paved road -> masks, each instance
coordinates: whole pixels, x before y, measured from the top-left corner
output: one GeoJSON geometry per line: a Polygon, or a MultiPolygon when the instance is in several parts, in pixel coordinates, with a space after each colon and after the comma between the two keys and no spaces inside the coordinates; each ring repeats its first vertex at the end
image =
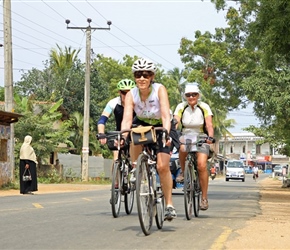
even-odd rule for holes
{"type": "MultiPolygon", "coordinates": [[[[109,200],[110,190],[97,190],[68,193],[40,194],[32,196],[12,196],[0,197],[0,249],[200,249],[223,249],[223,244],[229,235],[239,228],[243,227],[248,219],[260,213],[258,204],[259,196],[258,184],[254,182],[249,175],[245,182],[237,181],[225,182],[224,178],[210,180],[209,195],[210,209],[205,212],[200,212],[200,217],[187,221],[184,214],[183,195],[181,188],[173,191],[173,200],[178,213],[178,218],[171,222],[165,222],[162,230],[158,230],[154,224],[151,236],[144,236],[140,228],[135,204],[132,215],[126,215],[123,204],[122,205],[120,218],[112,218],[109,200]]],[[[261,175],[261,179],[267,176],[261,175]]]]}

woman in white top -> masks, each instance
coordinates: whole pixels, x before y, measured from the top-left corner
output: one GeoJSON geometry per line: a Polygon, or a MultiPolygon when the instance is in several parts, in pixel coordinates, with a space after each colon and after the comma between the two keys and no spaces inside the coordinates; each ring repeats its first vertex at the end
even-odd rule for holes
{"type": "MultiPolygon", "coordinates": [[[[171,127],[170,111],[167,89],[161,84],[153,82],[156,70],[154,63],[147,59],[140,58],[133,63],[132,70],[136,83],[136,87],[130,90],[130,91],[126,96],[124,109],[124,113],[121,130],[130,128],[133,121],[133,113],[135,110],[136,116],[134,119],[134,124],[146,126],[150,125],[155,126],[161,126],[165,128],[169,134],[171,127]]],[[[157,153],[157,168],[166,203],[165,214],[165,220],[171,220],[176,217],[176,212],[173,206],[172,199],[172,180],[169,163],[170,161],[170,139],[169,137],[165,147],[163,147],[162,138],[160,137],[158,150],[157,153]]],[[[131,157],[133,161],[137,159],[136,155],[131,157]]],[[[137,146],[133,146],[133,152],[137,146]]]]}
{"type": "MultiPolygon", "coordinates": [[[[199,147],[197,155],[197,166],[199,174],[202,193],[202,200],[200,206],[201,210],[208,210],[208,200],[207,196],[208,188],[208,180],[207,161],[208,159],[210,146],[208,145],[215,142],[214,135],[214,131],[212,122],[212,118],[213,114],[210,108],[206,103],[198,101],[199,97],[200,91],[197,85],[190,84],[186,86],[185,90],[185,94],[186,102],[179,103],[174,113],[174,117],[177,121],[177,122],[182,124],[182,133],[192,132],[195,133],[207,134],[207,139],[206,143],[203,143],[201,147],[199,147]]],[[[185,166],[185,161],[187,154],[185,151],[184,145],[180,145],[179,157],[181,169],[181,173],[176,179],[177,182],[182,182],[184,178],[183,174],[185,166]]]]}

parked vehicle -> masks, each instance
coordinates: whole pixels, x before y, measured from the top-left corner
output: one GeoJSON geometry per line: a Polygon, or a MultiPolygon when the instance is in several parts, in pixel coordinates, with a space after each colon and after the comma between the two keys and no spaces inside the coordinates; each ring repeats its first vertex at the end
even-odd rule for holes
{"type": "Polygon", "coordinates": [[[226,181],[228,181],[231,179],[243,180],[241,181],[244,182],[245,180],[245,170],[244,166],[243,161],[237,160],[231,160],[230,162],[229,160],[226,169],[226,181]]]}
{"type": "Polygon", "coordinates": [[[275,175],[280,175],[278,176],[282,175],[283,167],[282,165],[276,165],[273,170],[273,173],[274,171],[275,175]]]}

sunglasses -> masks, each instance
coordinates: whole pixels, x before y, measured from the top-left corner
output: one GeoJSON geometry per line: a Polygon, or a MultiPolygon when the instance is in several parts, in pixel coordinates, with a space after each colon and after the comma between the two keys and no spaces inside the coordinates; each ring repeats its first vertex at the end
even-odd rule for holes
{"type": "Polygon", "coordinates": [[[197,93],[186,93],[185,96],[188,97],[192,97],[190,96],[195,97],[199,94],[197,93]]]}
{"type": "Polygon", "coordinates": [[[143,78],[148,79],[153,75],[151,72],[143,71],[137,71],[135,72],[134,73],[134,77],[137,78],[141,78],[143,75],[143,78]]]}
{"type": "Polygon", "coordinates": [[[120,92],[122,95],[126,95],[129,91],[124,91],[120,90],[120,92]]]}

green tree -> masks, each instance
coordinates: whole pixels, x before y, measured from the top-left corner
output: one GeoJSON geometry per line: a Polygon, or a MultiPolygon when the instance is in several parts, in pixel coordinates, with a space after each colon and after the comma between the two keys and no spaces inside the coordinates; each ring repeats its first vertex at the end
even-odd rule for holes
{"type": "Polygon", "coordinates": [[[56,103],[49,103],[43,104],[36,102],[31,98],[15,96],[15,111],[23,115],[15,125],[15,141],[16,139],[15,152],[16,157],[18,160],[20,146],[21,146],[26,135],[31,135],[33,139],[33,147],[35,151],[39,164],[48,163],[47,161],[49,158],[51,153],[57,151],[67,152],[69,149],[60,148],[57,146],[61,143],[66,143],[68,147],[72,147],[74,145],[68,140],[69,136],[69,123],[65,121],[58,125],[58,121],[59,122],[62,115],[58,110],[58,109],[62,103],[62,100],[60,100],[56,103]]]}
{"type": "Polygon", "coordinates": [[[0,101],[4,101],[5,99],[4,91],[5,91],[4,87],[1,87],[0,85],[0,101]]]}
{"type": "MultiPolygon", "coordinates": [[[[233,27],[234,20],[240,20],[240,25],[235,27],[240,33],[240,39],[246,49],[257,57],[249,57],[251,64],[256,65],[252,69],[251,74],[246,75],[239,84],[242,87],[245,94],[254,104],[254,109],[256,116],[261,120],[261,127],[250,126],[247,130],[253,132],[258,136],[263,136],[264,142],[268,142],[273,146],[279,145],[280,149],[280,153],[290,155],[289,126],[289,99],[288,95],[289,91],[289,64],[290,60],[288,23],[290,19],[290,5],[289,1],[283,0],[272,1],[264,0],[257,1],[253,0],[241,0],[235,8],[230,6],[227,16],[231,22],[228,23],[233,27]],[[236,17],[233,19],[233,12],[236,17]]],[[[216,4],[217,9],[227,8],[227,1],[221,0],[211,1],[216,4]]]]}

